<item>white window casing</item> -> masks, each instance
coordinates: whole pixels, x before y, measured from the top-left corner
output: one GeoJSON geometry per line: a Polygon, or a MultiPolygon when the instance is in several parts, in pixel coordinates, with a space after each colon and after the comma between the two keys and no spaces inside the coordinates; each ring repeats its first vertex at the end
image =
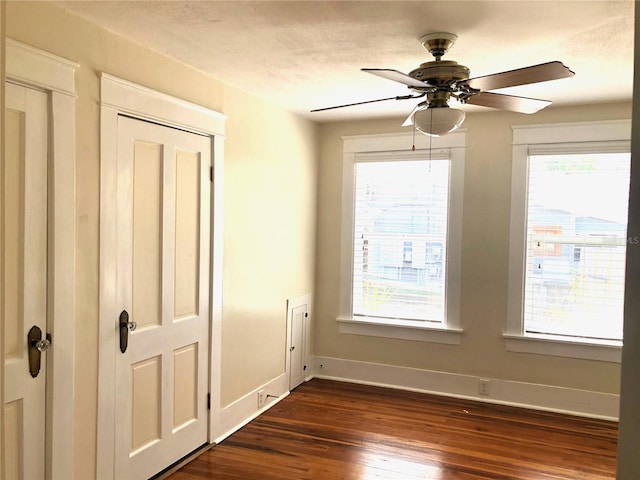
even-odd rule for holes
{"type": "Polygon", "coordinates": [[[460,280],[462,213],[465,143],[464,130],[449,135],[430,139],[430,148],[412,150],[412,133],[352,136],[343,138],[343,171],[340,286],[340,304],[338,320],[340,332],[344,333],[451,344],[459,344],[462,331],[460,323],[460,280]],[[422,160],[442,161],[447,158],[449,163],[448,210],[446,249],[446,266],[444,318],[443,322],[426,322],[421,320],[389,319],[354,315],[352,294],[354,258],[354,217],[355,165],[360,162],[422,160]]]}
{"type": "Polygon", "coordinates": [[[510,232],[508,309],[506,330],[504,335],[507,349],[511,351],[531,353],[614,362],[620,362],[621,341],[574,337],[526,333],[524,321],[525,270],[527,231],[527,205],[529,177],[529,157],[537,155],[562,155],[586,153],[613,153],[630,151],[630,120],[615,120],[611,121],[521,126],[513,126],[513,151],[510,232]]]}

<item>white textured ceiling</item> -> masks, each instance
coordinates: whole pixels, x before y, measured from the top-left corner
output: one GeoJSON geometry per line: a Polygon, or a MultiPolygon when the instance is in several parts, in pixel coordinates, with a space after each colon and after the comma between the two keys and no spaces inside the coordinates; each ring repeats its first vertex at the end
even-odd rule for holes
{"type": "MultiPolygon", "coordinates": [[[[559,59],[577,74],[572,78],[512,88],[505,93],[552,100],[555,105],[630,100],[632,95],[633,63],[633,0],[597,1],[476,1],[59,1],[54,2],[126,38],[190,65],[224,82],[319,122],[381,116],[400,116],[408,114],[416,101],[392,101],[309,114],[310,109],[411,93],[403,85],[361,72],[360,68],[393,68],[406,73],[432,58],[418,41],[424,34],[443,31],[458,34],[458,41],[444,58],[468,66],[474,77],[559,59]]],[[[464,107],[469,110],[483,107],[464,107]]]]}

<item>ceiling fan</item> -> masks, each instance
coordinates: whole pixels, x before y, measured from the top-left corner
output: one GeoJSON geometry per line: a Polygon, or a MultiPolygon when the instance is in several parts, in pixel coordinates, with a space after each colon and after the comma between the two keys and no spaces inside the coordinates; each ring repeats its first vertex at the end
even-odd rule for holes
{"type": "Polygon", "coordinates": [[[491,92],[498,89],[570,77],[575,74],[559,60],[475,78],[469,78],[470,70],[465,66],[450,60],[442,60],[443,56],[453,45],[457,39],[457,35],[439,32],[426,35],[421,38],[421,43],[434,57],[435,61],[426,62],[407,74],[391,69],[362,68],[362,71],[404,84],[414,93],[408,95],[391,97],[311,110],[315,112],[389,100],[425,99],[416,106],[404,122],[402,126],[414,125],[417,130],[427,135],[440,136],[449,133],[459,127],[465,119],[465,113],[461,110],[450,108],[448,102],[453,96],[459,103],[482,106],[529,114],[534,113],[551,104],[550,101],[491,92]]]}

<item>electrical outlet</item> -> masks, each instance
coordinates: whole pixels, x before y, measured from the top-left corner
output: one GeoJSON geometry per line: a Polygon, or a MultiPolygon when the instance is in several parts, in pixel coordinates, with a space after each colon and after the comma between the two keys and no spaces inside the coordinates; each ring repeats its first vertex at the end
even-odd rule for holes
{"type": "Polygon", "coordinates": [[[478,394],[482,396],[489,396],[490,394],[490,381],[485,379],[479,379],[478,382],[478,394]]]}
{"type": "Polygon", "coordinates": [[[264,389],[258,391],[258,408],[262,408],[264,405],[267,397],[266,393],[264,389]]]}

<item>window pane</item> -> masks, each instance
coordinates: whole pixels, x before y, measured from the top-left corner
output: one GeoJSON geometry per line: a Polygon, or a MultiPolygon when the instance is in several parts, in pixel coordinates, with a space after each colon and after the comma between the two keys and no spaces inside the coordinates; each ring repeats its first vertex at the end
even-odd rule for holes
{"type": "Polygon", "coordinates": [[[424,161],[365,162],[356,164],[355,208],[354,217],[353,316],[363,316],[444,322],[446,258],[449,168],[449,160],[424,161]]]}
{"type": "Polygon", "coordinates": [[[590,338],[620,340],[622,335],[624,279],[630,159],[629,153],[611,153],[607,154],[530,155],[527,214],[527,243],[524,318],[525,332],[590,338]]]}

